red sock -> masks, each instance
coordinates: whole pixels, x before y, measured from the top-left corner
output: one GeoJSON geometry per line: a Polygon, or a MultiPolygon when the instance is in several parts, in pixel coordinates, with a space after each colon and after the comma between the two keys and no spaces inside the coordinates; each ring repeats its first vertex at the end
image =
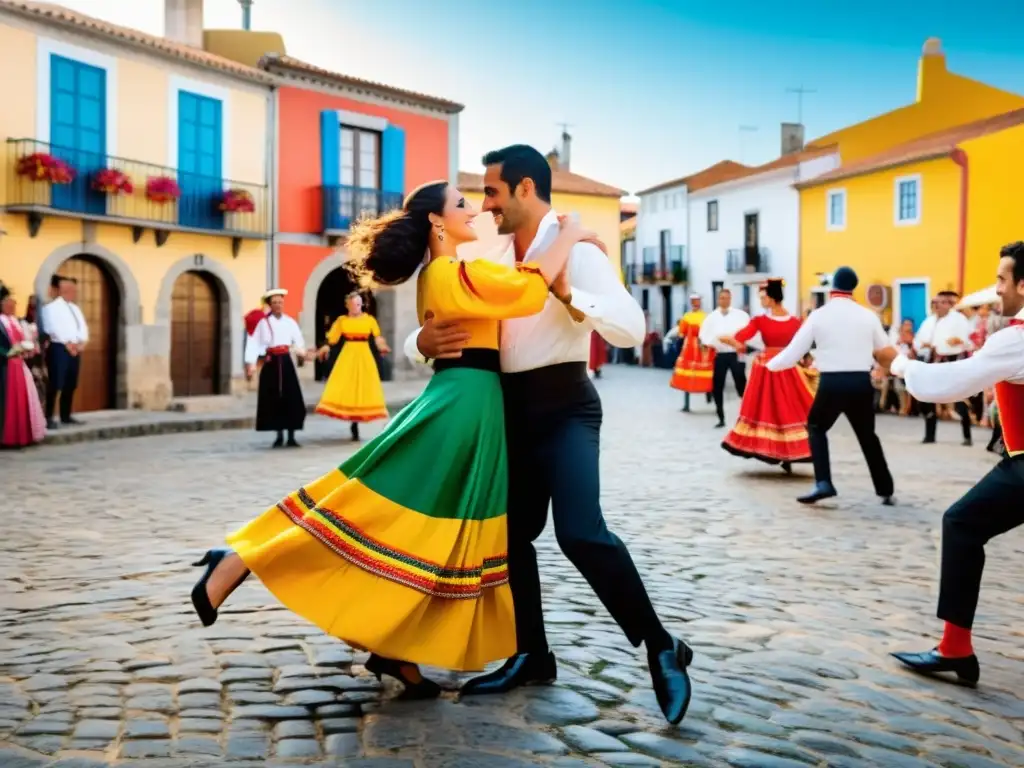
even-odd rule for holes
{"type": "Polygon", "coordinates": [[[944,657],[951,658],[959,658],[974,655],[971,629],[960,627],[947,621],[944,625],[944,631],[943,636],[937,648],[939,654],[944,657]]]}

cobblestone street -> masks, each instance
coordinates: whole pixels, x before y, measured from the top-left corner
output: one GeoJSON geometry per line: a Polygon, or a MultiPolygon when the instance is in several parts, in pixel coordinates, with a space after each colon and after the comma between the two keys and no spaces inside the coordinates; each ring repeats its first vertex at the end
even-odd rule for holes
{"type": "MultiPolygon", "coordinates": [[[[254,578],[238,590],[209,631],[198,625],[187,596],[197,573],[188,564],[231,529],[350,455],[346,424],[310,418],[301,450],[270,451],[268,434],[226,431],[54,446],[0,456],[5,503],[0,527],[0,767],[339,765],[373,768],[513,768],[548,765],[894,768],[1024,766],[1024,533],[1017,530],[990,544],[976,635],[983,680],[975,691],[911,676],[887,655],[892,650],[926,650],[942,628],[934,615],[941,511],[994,463],[980,432],[974,448],[961,448],[956,424],[941,424],[938,446],[922,446],[920,421],[883,418],[879,428],[897,483],[897,508],[878,506],[856,443],[845,423],[833,432],[833,462],[840,498],[808,509],[793,501],[810,483],[810,466],[796,468],[796,477],[724,453],[711,407],[701,402],[692,416],[680,413],[681,396],[667,387],[668,372],[610,367],[598,383],[605,405],[603,498],[609,524],[627,543],[669,628],[694,645],[694,701],[680,727],[665,726],[651,691],[643,652],[630,647],[582,579],[562,557],[549,530],[540,544],[548,626],[560,667],[558,685],[502,697],[410,703],[393,700],[397,691],[367,675],[357,654],[279,607],[254,578]]],[[[432,671],[454,692],[458,677],[432,671]]]]}

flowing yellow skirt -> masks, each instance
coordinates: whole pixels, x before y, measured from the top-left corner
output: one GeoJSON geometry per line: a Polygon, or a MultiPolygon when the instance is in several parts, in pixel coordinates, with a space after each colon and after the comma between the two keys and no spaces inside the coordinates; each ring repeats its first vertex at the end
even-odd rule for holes
{"type": "Polygon", "coordinates": [[[385,396],[376,363],[367,341],[346,341],[331,372],[316,412],[340,420],[354,422],[366,422],[388,418],[385,396]]]}

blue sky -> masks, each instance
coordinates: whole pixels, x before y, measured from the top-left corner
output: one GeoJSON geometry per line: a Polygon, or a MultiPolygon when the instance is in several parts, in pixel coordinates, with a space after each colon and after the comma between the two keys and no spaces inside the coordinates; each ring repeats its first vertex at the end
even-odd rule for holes
{"type": "MultiPolygon", "coordinates": [[[[466,104],[461,123],[461,168],[476,171],[484,151],[509,143],[526,141],[545,151],[558,142],[560,121],[573,125],[573,170],[632,191],[729,159],[752,164],[769,161],[778,155],[780,122],[797,119],[797,101],[786,89],[799,86],[817,91],[804,97],[803,117],[809,139],[913,101],[918,57],[926,37],[941,37],[952,71],[1024,94],[1024,0],[787,0],[734,0],[714,3],[707,0],[518,0],[495,4],[412,0],[254,0],[253,28],[282,32],[291,55],[345,73],[450,98],[466,104]]],[[[65,6],[158,35],[163,31],[163,0],[62,0],[65,6]]],[[[208,28],[238,27],[241,14],[236,0],[205,0],[205,21],[208,28]]]]}

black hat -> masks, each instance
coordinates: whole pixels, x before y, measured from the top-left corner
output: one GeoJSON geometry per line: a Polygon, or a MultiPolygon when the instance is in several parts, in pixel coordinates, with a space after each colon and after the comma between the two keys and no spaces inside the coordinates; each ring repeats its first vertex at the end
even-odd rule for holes
{"type": "Polygon", "coordinates": [[[832,290],[845,293],[852,293],[856,288],[859,282],[856,272],[850,267],[843,266],[836,270],[832,278],[832,290]]]}
{"type": "Polygon", "coordinates": [[[782,302],[784,298],[784,293],[783,289],[785,285],[785,281],[781,278],[772,278],[761,283],[760,287],[765,293],[767,297],[777,302],[782,302]]]}
{"type": "Polygon", "coordinates": [[[8,297],[12,292],[0,281],[0,301],[8,297]]]}

